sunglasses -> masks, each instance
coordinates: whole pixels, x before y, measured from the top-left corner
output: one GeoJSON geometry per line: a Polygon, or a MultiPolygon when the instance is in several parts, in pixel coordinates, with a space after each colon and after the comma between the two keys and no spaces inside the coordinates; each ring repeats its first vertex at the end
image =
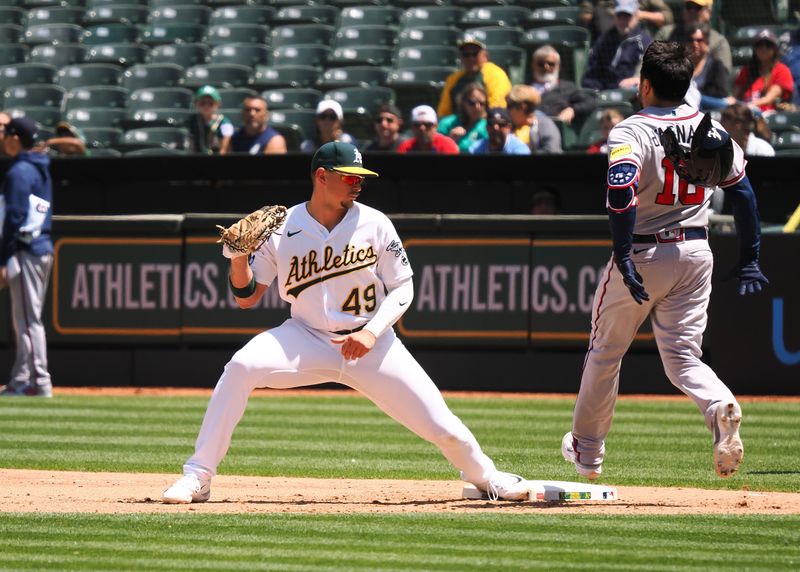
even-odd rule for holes
{"type": "Polygon", "coordinates": [[[460,53],[462,57],[469,58],[478,56],[480,52],[480,50],[462,50],[460,53]]]}
{"type": "Polygon", "coordinates": [[[435,124],[434,123],[426,122],[414,122],[413,125],[416,128],[420,129],[422,128],[431,129],[433,128],[435,124]]]}
{"type": "Polygon", "coordinates": [[[377,124],[381,124],[384,122],[391,124],[393,124],[396,122],[396,118],[391,116],[382,116],[381,117],[377,117],[373,120],[377,124]]]}
{"type": "Polygon", "coordinates": [[[465,103],[473,107],[482,107],[486,105],[486,101],[469,98],[465,100],[465,103]]]}
{"type": "Polygon", "coordinates": [[[365,181],[365,177],[357,175],[348,174],[344,174],[332,171],[340,176],[341,181],[349,186],[355,186],[359,185],[363,186],[365,181]]]}
{"type": "Polygon", "coordinates": [[[334,113],[321,113],[323,114],[318,114],[316,117],[321,120],[335,121],[338,120],[338,116],[334,113]]]}
{"type": "Polygon", "coordinates": [[[552,67],[556,67],[557,63],[556,61],[547,61],[541,60],[536,62],[535,66],[539,68],[552,67]]]}

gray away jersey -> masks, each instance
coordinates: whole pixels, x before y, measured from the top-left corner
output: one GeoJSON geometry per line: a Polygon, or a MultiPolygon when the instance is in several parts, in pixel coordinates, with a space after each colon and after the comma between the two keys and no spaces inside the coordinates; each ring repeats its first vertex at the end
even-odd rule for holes
{"type": "MultiPolygon", "coordinates": [[[[621,163],[632,163],[638,167],[637,211],[634,232],[638,234],[651,234],[679,228],[704,227],[708,225],[708,204],[715,189],[696,186],[678,178],[671,164],[666,158],[659,139],[659,130],[672,126],[682,147],[688,150],[695,130],[703,117],[702,113],[687,105],[682,105],[675,108],[648,107],[624,120],[614,127],[609,136],[609,166],[621,163]]],[[[725,187],[740,181],[745,175],[745,161],[742,149],[734,142],[734,161],[730,172],[720,186],[725,187]]],[[[721,124],[714,120],[713,125],[722,130],[721,124]]]]}

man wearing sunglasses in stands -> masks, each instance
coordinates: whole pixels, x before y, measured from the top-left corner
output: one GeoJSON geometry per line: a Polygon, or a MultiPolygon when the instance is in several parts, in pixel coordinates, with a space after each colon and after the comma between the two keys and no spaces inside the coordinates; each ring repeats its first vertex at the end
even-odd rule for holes
{"type": "Polygon", "coordinates": [[[397,153],[420,152],[426,152],[442,154],[459,154],[459,147],[454,140],[447,136],[437,132],[438,118],[433,108],[427,105],[421,105],[414,108],[411,115],[412,123],[412,132],[414,137],[403,142],[397,149],[397,153]]]}
{"type": "Polygon", "coordinates": [[[511,82],[503,69],[489,60],[489,52],[481,41],[470,35],[465,35],[458,45],[462,69],[455,71],[448,76],[441,94],[437,111],[439,116],[443,117],[453,114],[457,108],[457,97],[468,83],[477,83],[483,85],[486,90],[488,98],[488,107],[505,107],[505,98],[511,87],[511,82]]]}
{"type": "Polygon", "coordinates": [[[403,125],[402,114],[400,110],[393,104],[383,104],[376,111],[373,118],[375,134],[375,138],[369,141],[362,146],[362,150],[371,152],[376,151],[395,152],[401,143],[408,138],[401,135],[401,130],[403,125]]]}

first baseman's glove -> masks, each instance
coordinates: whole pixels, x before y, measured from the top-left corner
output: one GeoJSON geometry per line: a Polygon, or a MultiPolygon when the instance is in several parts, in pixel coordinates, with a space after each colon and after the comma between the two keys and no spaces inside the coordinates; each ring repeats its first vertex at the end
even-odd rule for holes
{"type": "Polygon", "coordinates": [[[236,223],[226,228],[220,225],[216,225],[219,230],[220,238],[217,242],[224,243],[224,251],[228,250],[232,257],[253,254],[283,223],[287,213],[286,207],[279,205],[273,206],[264,206],[243,218],[236,223]]]}
{"type": "Polygon", "coordinates": [[[718,186],[728,175],[733,163],[734,153],[732,141],[728,133],[712,124],[710,115],[706,114],[694,132],[691,143],[691,150],[687,152],[681,146],[671,126],[658,132],[666,157],[672,164],[679,177],[695,185],[711,188],[718,186]]]}
{"type": "Polygon", "coordinates": [[[641,305],[643,301],[649,301],[649,295],[646,291],[643,284],[643,280],[640,274],[638,273],[634,264],[630,259],[617,263],[617,267],[623,278],[623,282],[628,288],[634,300],[641,305]]]}
{"type": "Polygon", "coordinates": [[[757,261],[753,261],[736,267],[727,277],[727,279],[734,278],[738,278],[739,282],[739,295],[754,294],[762,291],[762,283],[765,287],[769,282],[765,275],[763,274],[757,261]]]}

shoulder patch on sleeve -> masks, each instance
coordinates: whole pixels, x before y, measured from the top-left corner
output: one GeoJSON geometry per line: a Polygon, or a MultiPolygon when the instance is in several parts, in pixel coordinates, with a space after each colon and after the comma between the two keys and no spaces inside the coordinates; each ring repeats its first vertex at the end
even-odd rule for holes
{"type": "Polygon", "coordinates": [[[612,161],[629,154],[632,152],[632,148],[630,144],[624,144],[616,147],[610,150],[609,156],[612,161]]]}

